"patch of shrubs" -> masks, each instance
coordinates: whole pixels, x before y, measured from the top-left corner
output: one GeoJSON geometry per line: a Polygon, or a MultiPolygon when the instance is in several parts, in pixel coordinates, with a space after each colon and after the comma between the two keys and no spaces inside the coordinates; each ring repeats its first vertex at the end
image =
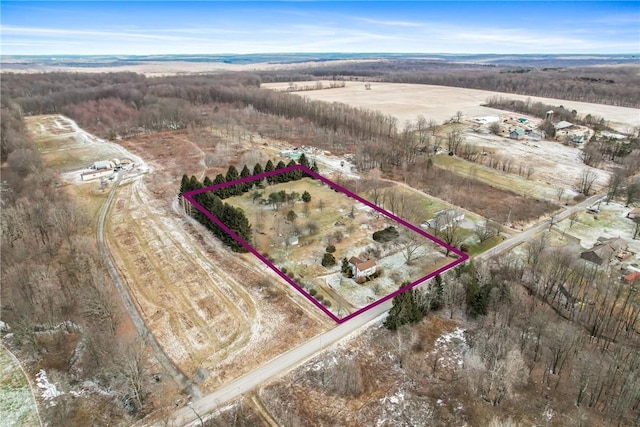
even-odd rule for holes
{"type": "Polygon", "coordinates": [[[334,253],[335,253],[336,249],[334,245],[330,245],[326,247],[326,252],[331,254],[334,253]]]}
{"type": "Polygon", "coordinates": [[[336,264],[336,262],[335,258],[332,254],[328,253],[325,253],[322,259],[322,263],[321,261],[322,266],[326,267],[330,267],[336,264]]]}
{"type": "Polygon", "coordinates": [[[311,288],[313,289],[310,289],[309,293],[311,296],[315,296],[317,294],[317,290],[315,288],[311,288]]]}
{"type": "Polygon", "coordinates": [[[373,239],[378,242],[382,243],[391,241],[399,237],[399,233],[394,226],[390,226],[382,230],[373,233],[373,239]]]}

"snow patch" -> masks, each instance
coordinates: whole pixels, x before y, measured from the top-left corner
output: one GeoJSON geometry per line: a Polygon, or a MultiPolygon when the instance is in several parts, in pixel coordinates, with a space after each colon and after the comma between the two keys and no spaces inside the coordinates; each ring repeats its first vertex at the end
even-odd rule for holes
{"type": "Polygon", "coordinates": [[[41,369],[36,375],[36,383],[38,388],[42,389],[41,395],[42,399],[49,402],[49,406],[55,406],[56,404],[54,400],[57,397],[63,394],[62,392],[58,391],[56,385],[50,382],[48,378],[45,370],[41,369]]]}
{"type": "Polygon", "coordinates": [[[464,365],[463,356],[466,352],[468,348],[464,335],[465,330],[461,328],[457,328],[453,331],[442,335],[436,339],[432,353],[438,357],[438,361],[441,366],[447,368],[461,367],[464,365]]]}

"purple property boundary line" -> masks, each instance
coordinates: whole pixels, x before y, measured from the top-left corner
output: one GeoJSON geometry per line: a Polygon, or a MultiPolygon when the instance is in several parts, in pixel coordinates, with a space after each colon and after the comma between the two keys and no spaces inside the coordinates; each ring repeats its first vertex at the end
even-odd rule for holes
{"type": "Polygon", "coordinates": [[[446,271],[464,262],[470,257],[466,254],[383,209],[301,165],[297,165],[250,176],[236,180],[187,192],[182,195],[185,199],[238,242],[246,249],[257,257],[270,268],[337,323],[340,324],[391,299],[397,295],[415,287],[437,275],[446,271]],[[323,182],[333,189],[342,192],[348,196],[370,207],[378,212],[436,243],[456,254],[459,258],[433,272],[362,308],[342,318],[338,318],[325,307],[257,251],[192,198],[195,196],[207,192],[246,182],[260,180],[275,175],[295,170],[299,170],[310,176],[323,182]]]}

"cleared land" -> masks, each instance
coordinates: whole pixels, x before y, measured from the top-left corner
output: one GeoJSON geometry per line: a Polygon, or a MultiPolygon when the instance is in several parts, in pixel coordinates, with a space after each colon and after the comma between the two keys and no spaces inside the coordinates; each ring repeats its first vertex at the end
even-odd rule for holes
{"type": "MultiPolygon", "coordinates": [[[[65,153],[72,159],[74,150],[95,149],[95,157],[68,162],[64,165],[71,171],[85,167],[92,162],[116,154],[144,163],[141,157],[148,161],[151,172],[145,175],[131,174],[121,183],[106,222],[107,241],[119,269],[145,321],[165,351],[188,376],[193,377],[197,370],[200,389],[206,391],[242,374],[318,333],[331,325],[330,319],[311,310],[307,303],[284,282],[250,257],[239,258],[230,254],[202,227],[195,223],[178,209],[176,193],[182,171],[204,175],[204,152],[181,135],[145,137],[122,141],[124,147],[95,138],[89,142],[85,132],[78,128],[72,120],[62,116],[29,117],[29,127],[32,132],[39,132],[36,143],[49,144],[53,154],[56,140],[45,136],[48,129],[58,138],[65,153]]],[[[106,193],[100,190],[98,181],[70,187],[72,193],[82,197],[78,201],[94,218],[106,193]]],[[[75,171],[63,176],[69,182],[77,182],[75,171]]]]}
{"type": "MultiPolygon", "coordinates": [[[[589,114],[603,117],[610,122],[611,126],[621,131],[628,131],[640,125],[640,109],[577,102],[550,98],[544,98],[472,89],[427,85],[387,83],[371,83],[371,90],[366,90],[364,82],[346,82],[345,87],[301,92],[295,93],[310,99],[344,103],[359,107],[375,110],[397,117],[401,125],[407,120],[415,122],[419,115],[441,122],[449,120],[460,110],[466,117],[475,116],[501,115],[504,111],[481,106],[491,97],[496,95],[514,99],[538,101],[552,105],[561,105],[569,109],[574,109],[583,115],[589,114]]],[[[288,82],[262,84],[262,88],[281,90],[287,90],[288,82]]],[[[300,86],[312,84],[316,82],[295,82],[300,86]]],[[[331,82],[325,81],[324,84],[327,88],[331,82]]]]}
{"type": "Polygon", "coordinates": [[[324,304],[339,317],[343,317],[397,290],[399,283],[415,281],[447,263],[443,250],[431,241],[381,214],[370,207],[330,188],[322,182],[306,178],[296,181],[267,186],[263,191],[262,198],[254,198],[252,192],[224,200],[244,210],[253,226],[254,247],[261,253],[267,254],[281,271],[285,272],[300,286],[308,291],[315,290],[328,304],[324,304]],[[341,261],[355,256],[363,260],[371,259],[375,261],[379,276],[360,284],[341,273],[341,261]],[[287,194],[308,192],[312,198],[310,202],[285,202],[281,204],[270,203],[267,195],[282,191],[287,194]],[[386,243],[379,243],[373,240],[372,233],[393,225],[400,233],[397,238],[386,243]],[[323,267],[321,262],[326,249],[329,245],[334,245],[336,266],[323,267]],[[291,212],[295,213],[295,220],[287,219],[291,212]],[[291,245],[293,237],[298,241],[291,245]]]}

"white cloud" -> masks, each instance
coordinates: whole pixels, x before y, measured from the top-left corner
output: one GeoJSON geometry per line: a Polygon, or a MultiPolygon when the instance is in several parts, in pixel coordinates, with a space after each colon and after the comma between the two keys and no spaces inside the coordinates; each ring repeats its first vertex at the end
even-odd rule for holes
{"type": "Polygon", "coordinates": [[[377,25],[385,26],[398,27],[421,27],[424,25],[421,23],[408,21],[392,20],[382,20],[367,18],[355,18],[359,21],[377,25]]]}

